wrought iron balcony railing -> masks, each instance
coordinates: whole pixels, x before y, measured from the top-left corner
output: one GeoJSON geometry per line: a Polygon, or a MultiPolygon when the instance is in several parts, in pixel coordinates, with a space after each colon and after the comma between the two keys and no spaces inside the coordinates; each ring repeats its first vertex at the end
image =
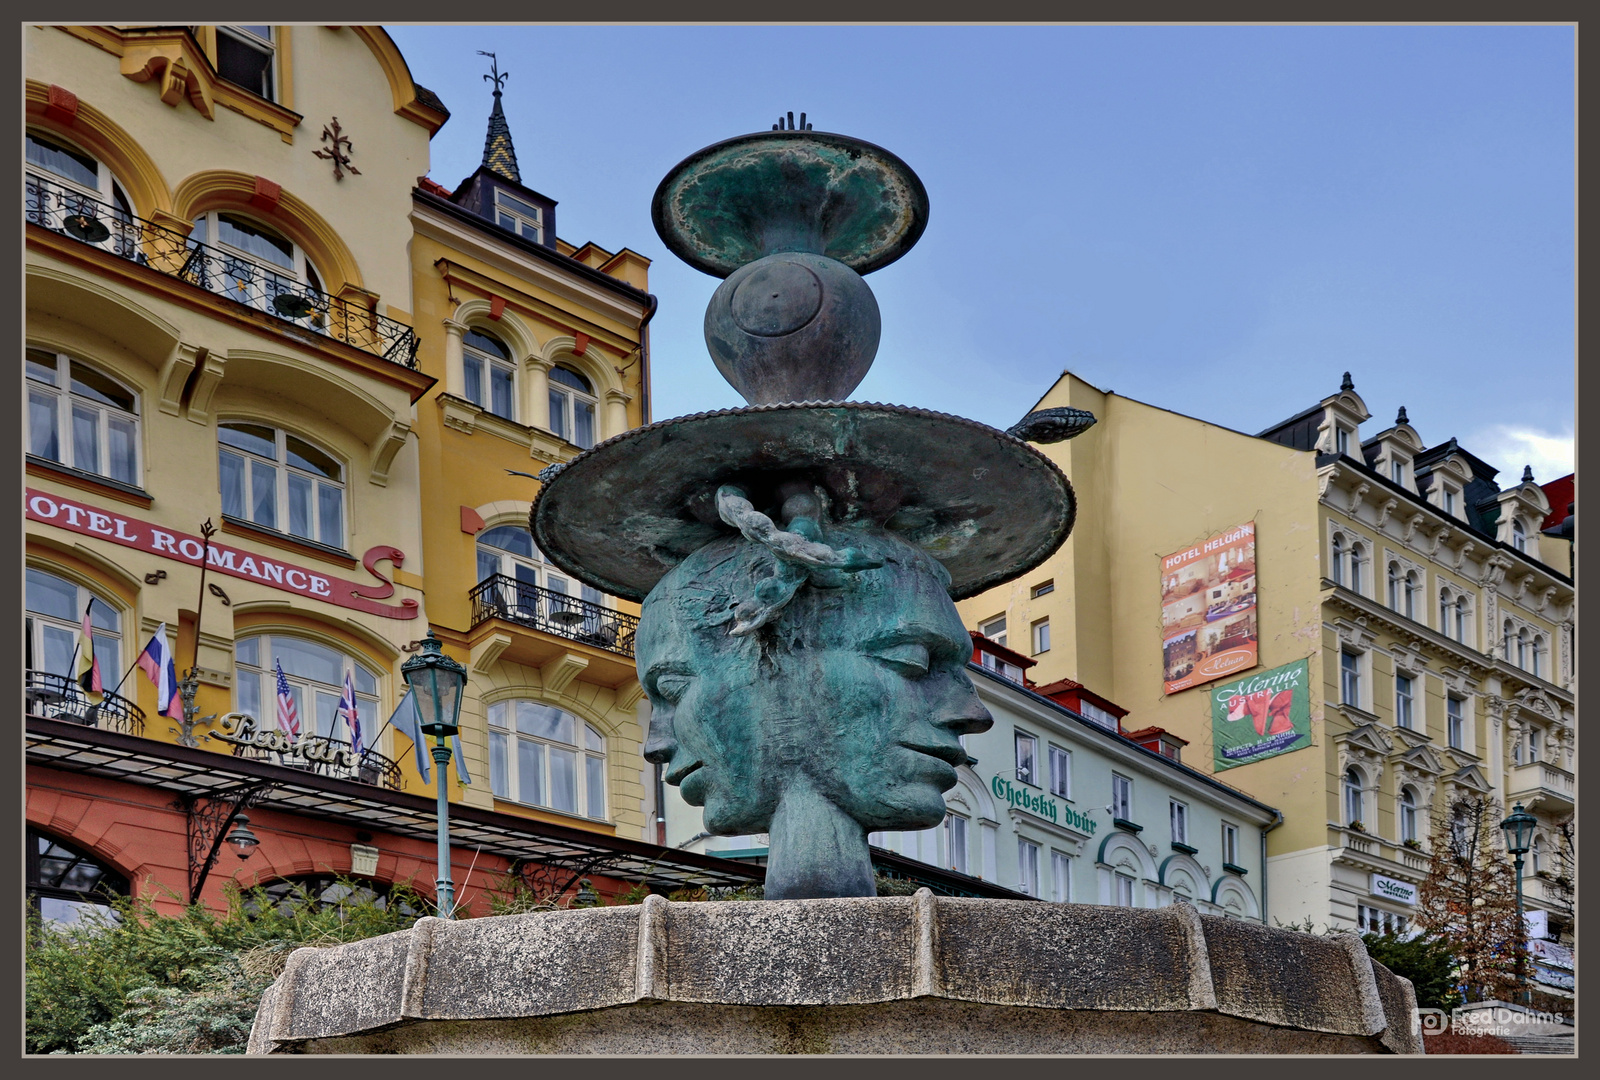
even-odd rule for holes
{"type": "MultiPolygon", "coordinates": [[[[357,755],[350,742],[319,736],[307,736],[290,743],[275,740],[276,746],[254,745],[231,738],[225,740],[234,742],[233,756],[248,760],[261,761],[301,770],[317,775],[351,780],[395,791],[402,789],[401,770],[396,762],[370,748],[357,755]]],[[[248,740],[252,733],[248,726],[238,731],[238,740],[248,740]]]]}
{"type": "Polygon", "coordinates": [[[412,328],[298,281],[282,270],[195,240],[29,172],[25,188],[25,221],[109,252],[114,255],[258,310],[301,328],[344,343],[415,371],[419,339],[412,328]]]}
{"type": "Polygon", "coordinates": [[[115,693],[107,692],[95,700],[95,695],[83,690],[79,684],[65,676],[38,670],[26,670],[25,705],[27,715],[68,722],[131,735],[143,736],[145,715],[137,705],[115,693]]]}
{"type": "Polygon", "coordinates": [[[474,626],[487,619],[497,617],[562,637],[584,642],[629,657],[634,656],[634,641],[639,618],[504,575],[494,575],[485,579],[470,591],[474,626]]]}

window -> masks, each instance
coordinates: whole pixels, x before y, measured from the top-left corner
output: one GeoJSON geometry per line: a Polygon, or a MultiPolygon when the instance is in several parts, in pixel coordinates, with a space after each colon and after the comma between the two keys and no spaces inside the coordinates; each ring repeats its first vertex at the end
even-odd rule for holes
{"type": "Polygon", "coordinates": [[[67,228],[68,234],[129,259],[136,255],[130,202],[107,166],[94,157],[49,135],[31,132],[25,134],[26,172],[25,219],[56,231],[67,228]],[[97,242],[72,230],[74,223],[68,219],[75,215],[87,215],[109,228],[110,235],[97,242]]]}
{"type": "Polygon", "coordinates": [[[981,666],[1012,682],[1022,684],[1024,679],[1022,668],[998,657],[990,652],[984,651],[979,654],[981,666]]]}
{"type": "Polygon", "coordinates": [[[1399,936],[1405,934],[1407,929],[1407,917],[1362,904],[1358,908],[1358,930],[1365,933],[1399,936]]]}
{"type": "Polygon", "coordinates": [[[1357,543],[1351,545],[1350,560],[1349,589],[1358,593],[1363,593],[1364,565],[1366,558],[1366,553],[1364,545],[1357,543]]]}
{"type": "Polygon", "coordinates": [[[1439,630],[1442,635],[1449,637],[1451,633],[1451,616],[1453,609],[1450,590],[1441,586],[1439,594],[1439,630]]]}
{"type": "Polygon", "coordinates": [[[1336,430],[1335,444],[1336,452],[1340,455],[1347,455],[1349,452],[1349,431],[1339,426],[1336,430]]]}
{"type": "Polygon", "coordinates": [[[1399,827],[1401,842],[1417,842],[1419,838],[1417,812],[1417,796],[1413,787],[1407,786],[1402,789],[1399,800],[1399,827]]]}
{"type": "Polygon", "coordinates": [[[239,711],[257,718],[260,730],[276,728],[277,702],[276,670],[282,667],[303,737],[313,736],[347,744],[352,741],[347,721],[339,711],[346,673],[351,676],[364,741],[369,746],[384,722],[379,716],[378,682],[375,670],[332,647],[315,641],[278,634],[241,637],[235,643],[236,693],[239,711]]]}
{"type": "Polygon", "coordinates": [[[1404,615],[1410,619],[1416,619],[1416,598],[1419,588],[1418,575],[1413,571],[1408,571],[1405,577],[1404,586],[1404,615]]]}
{"type": "MultiPolygon", "coordinates": [[[[480,582],[499,574],[514,580],[509,592],[517,593],[516,585],[542,587],[557,593],[572,595],[576,592],[583,600],[597,604],[604,604],[604,594],[587,585],[573,582],[547,564],[526,528],[520,525],[504,525],[489,529],[479,535],[477,542],[477,577],[480,582]]],[[[532,607],[537,604],[537,596],[528,593],[516,598],[517,603],[532,607]]]]}
{"type": "Polygon", "coordinates": [[[1447,717],[1447,745],[1453,749],[1464,749],[1464,732],[1463,699],[1452,695],[1446,697],[1447,717]]]}
{"type": "Polygon", "coordinates": [[[1335,533],[1332,540],[1331,577],[1335,584],[1344,584],[1344,556],[1345,550],[1343,534],[1335,533]]]}
{"type": "Polygon", "coordinates": [[[1532,640],[1530,655],[1531,665],[1531,674],[1537,677],[1543,677],[1543,657],[1545,649],[1544,637],[1536,635],[1532,640]]]}
{"type": "Polygon", "coordinates": [[[980,633],[985,637],[998,644],[1003,646],[1007,645],[1006,624],[1006,618],[1002,615],[980,624],[980,633]]]}
{"type": "Polygon", "coordinates": [[[493,414],[511,420],[516,420],[514,404],[514,366],[509,349],[498,338],[481,331],[468,329],[463,336],[463,361],[464,397],[493,414]]]}
{"type": "Polygon", "coordinates": [[[1343,779],[1344,811],[1345,823],[1348,827],[1363,822],[1362,781],[1360,773],[1353,767],[1346,769],[1343,779]]]}
{"type": "Polygon", "coordinates": [[[1050,626],[1048,618],[1033,622],[1031,629],[1032,633],[1032,650],[1035,655],[1050,651],[1050,640],[1050,626]]]}
{"type": "Polygon", "coordinates": [[[1112,774],[1112,785],[1111,811],[1114,818],[1125,821],[1131,821],[1131,780],[1118,774],[1112,774]]]}
{"type": "Polygon", "coordinates": [[[1508,618],[1503,625],[1502,651],[1504,659],[1509,663],[1512,657],[1513,625],[1508,618]]]}
{"type": "Polygon", "coordinates": [[[1050,789],[1051,793],[1064,799],[1070,799],[1071,752],[1051,744],[1048,748],[1050,775],[1050,789]]]}
{"type": "Polygon", "coordinates": [[[1530,854],[1531,858],[1531,871],[1536,875],[1547,869],[1544,839],[1537,836],[1532,842],[1530,854]]]}
{"type": "Polygon", "coordinates": [[[1188,845],[1187,832],[1188,817],[1186,804],[1174,799],[1169,801],[1169,813],[1171,828],[1171,838],[1173,843],[1188,845]]]}
{"type": "Polygon", "coordinates": [[[1051,857],[1052,883],[1053,887],[1051,899],[1059,903],[1070,903],[1072,899],[1071,881],[1073,860],[1071,856],[1052,850],[1051,857]]]}
{"type": "Polygon", "coordinates": [[[496,221],[502,227],[519,234],[537,243],[543,243],[542,209],[497,188],[495,192],[496,221]]]}
{"type": "Polygon", "coordinates": [[[1134,907],[1134,879],[1130,876],[1118,873],[1113,875],[1114,881],[1114,889],[1113,902],[1115,906],[1134,907]]]}
{"type": "Polygon", "coordinates": [[[140,478],[139,396],[109,377],[67,355],[33,347],[26,348],[28,453],[131,486],[138,486],[140,478]]]}
{"type": "Polygon", "coordinates": [[[584,449],[592,447],[596,442],[595,403],[592,386],[587,378],[563,365],[557,365],[549,371],[549,404],[551,431],[556,435],[584,449]]]}
{"type": "Polygon", "coordinates": [[[1455,640],[1466,644],[1468,640],[1469,618],[1469,605],[1467,597],[1463,594],[1457,597],[1454,608],[1455,626],[1455,640]]]}
{"type": "Polygon", "coordinates": [[[1031,598],[1036,599],[1051,593],[1055,590],[1055,586],[1052,578],[1033,587],[1031,591],[1031,598]]]}
{"type": "Polygon", "coordinates": [[[104,600],[83,587],[43,570],[26,568],[25,602],[26,614],[25,667],[73,679],[82,617],[87,608],[90,613],[95,658],[100,664],[103,685],[113,691],[123,672],[119,612],[104,600]]]}
{"type": "Polygon", "coordinates": [[[1224,864],[1240,865],[1239,832],[1238,826],[1225,822],[1222,825],[1222,847],[1224,864]]]}
{"type": "Polygon", "coordinates": [[[1445,487],[1442,493],[1442,506],[1446,514],[1455,515],[1456,492],[1452,489],[1445,487]]]}
{"type": "Polygon", "coordinates": [[[1450,853],[1458,857],[1470,855],[1474,841],[1472,824],[1464,807],[1458,805],[1452,810],[1449,832],[1450,853]]]}
{"type": "Polygon", "coordinates": [[[1536,727],[1530,727],[1528,734],[1528,742],[1529,750],[1528,759],[1529,763],[1535,763],[1540,760],[1541,744],[1541,730],[1536,727]]]}
{"type": "Polygon", "coordinates": [[[1518,629],[1516,644],[1516,663],[1518,667],[1524,669],[1528,667],[1527,655],[1529,640],[1527,628],[1518,629]]]}
{"type": "Polygon", "coordinates": [[[216,252],[213,258],[197,259],[182,275],[202,287],[259,310],[321,330],[327,323],[327,301],[319,274],[299,246],[268,225],[229,212],[212,210],[196,218],[189,237],[191,244],[206,244],[216,252]]]}
{"type": "Polygon", "coordinates": [[[1399,564],[1392,561],[1388,564],[1387,577],[1387,586],[1388,606],[1393,610],[1399,613],[1402,609],[1399,564]]]}
{"type": "Polygon", "coordinates": [[[1109,731],[1118,731],[1119,725],[1117,717],[1099,706],[1080,698],[1079,712],[1082,717],[1109,731]]]}
{"type": "Polygon", "coordinates": [[[340,549],[344,546],[344,475],[342,465],[330,455],[294,435],[272,427],[241,421],[231,421],[218,424],[220,488],[223,514],[340,549]]]}
{"type": "Polygon", "coordinates": [[[1036,758],[1037,741],[1035,737],[1018,731],[1014,737],[1016,766],[1016,780],[1038,787],[1037,779],[1036,758]]]}
{"type": "Polygon", "coordinates": [[[1039,879],[1039,846],[1029,841],[1018,839],[1019,877],[1018,891],[1034,897],[1040,896],[1039,879]]]}
{"type": "Polygon", "coordinates": [[[1391,459],[1390,466],[1391,480],[1397,484],[1403,484],[1404,480],[1404,463],[1397,459],[1391,459]]]}
{"type": "Polygon", "coordinates": [[[1358,654],[1343,650],[1340,655],[1341,699],[1343,703],[1357,707],[1361,706],[1361,691],[1360,658],[1358,654]]]}
{"type": "Polygon", "coordinates": [[[1399,728],[1413,729],[1414,681],[1413,676],[1397,673],[1395,678],[1396,712],[1396,723],[1399,728]]]}
{"type": "Polygon", "coordinates": [[[490,730],[491,786],[496,797],[602,820],[606,817],[605,786],[605,740],[598,731],[569,713],[541,703],[523,700],[493,703],[488,710],[490,730]]]}
{"type": "Polygon", "coordinates": [[[129,884],[125,877],[73,846],[53,838],[30,826],[26,830],[25,876],[28,905],[47,925],[68,926],[78,922],[91,912],[114,919],[114,910],[108,901],[114,895],[128,896],[129,884]]]}
{"type": "Polygon", "coordinates": [[[1514,548],[1520,552],[1527,552],[1527,540],[1526,531],[1520,519],[1513,522],[1512,531],[1512,539],[1514,548]]]}
{"type": "Polygon", "coordinates": [[[245,910],[253,914],[263,906],[276,906],[281,913],[289,916],[296,909],[290,900],[298,900],[303,904],[314,903],[318,909],[327,910],[369,904],[379,910],[385,910],[391,902],[396,902],[400,913],[408,915],[419,914],[405,898],[406,893],[392,884],[368,878],[344,875],[344,883],[335,874],[317,874],[294,875],[259,886],[259,896],[247,894],[244,904],[245,910]]]}
{"type": "Polygon", "coordinates": [[[265,25],[245,26],[217,26],[217,66],[218,77],[270,100],[275,100],[274,58],[275,54],[274,27],[265,25]]]}
{"type": "Polygon", "coordinates": [[[967,840],[967,818],[950,812],[944,821],[946,847],[949,868],[960,873],[968,873],[967,840]]]}

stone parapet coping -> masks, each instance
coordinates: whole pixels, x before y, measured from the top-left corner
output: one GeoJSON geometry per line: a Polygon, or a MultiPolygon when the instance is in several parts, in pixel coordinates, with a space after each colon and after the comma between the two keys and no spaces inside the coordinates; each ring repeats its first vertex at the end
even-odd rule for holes
{"type": "Polygon", "coordinates": [[[1188,904],[1143,909],[936,896],[925,888],[912,897],[674,903],[653,894],[643,904],[452,921],[423,917],[412,929],[336,947],[298,949],[262,1000],[250,1039],[250,1053],[294,1052],[418,1025],[518,1021],[654,1003],[755,1007],[850,1009],[923,999],[1030,1010],[1073,1010],[1082,1013],[1210,1013],[1292,1032],[1323,1033],[1380,1052],[1422,1054],[1412,984],[1369,958],[1358,935],[1320,936],[1201,914],[1188,904]]]}

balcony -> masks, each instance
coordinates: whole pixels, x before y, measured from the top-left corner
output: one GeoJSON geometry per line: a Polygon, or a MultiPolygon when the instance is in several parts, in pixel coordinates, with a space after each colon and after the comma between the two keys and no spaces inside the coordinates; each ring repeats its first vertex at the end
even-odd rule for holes
{"type": "Polygon", "coordinates": [[[1520,802],[1531,809],[1537,799],[1539,811],[1546,813],[1565,813],[1574,808],[1574,779],[1572,773],[1547,762],[1540,761],[1511,766],[1507,771],[1505,788],[1508,802],[1520,802]]]}
{"type": "Polygon", "coordinates": [[[634,654],[634,640],[639,621],[636,617],[503,575],[494,575],[481,581],[469,593],[473,611],[473,627],[491,618],[498,618],[557,636],[581,642],[631,658],[634,654]]]}
{"type": "Polygon", "coordinates": [[[74,681],[62,675],[36,670],[27,670],[25,674],[25,714],[142,737],[144,730],[144,714],[135,704],[115,693],[106,692],[96,701],[74,681]]]}
{"type": "Polygon", "coordinates": [[[358,757],[350,742],[317,736],[300,738],[285,750],[235,744],[233,757],[274,764],[322,776],[354,781],[394,791],[402,790],[401,772],[396,762],[369,748],[358,757]]]}
{"type": "Polygon", "coordinates": [[[282,270],[210,246],[30,173],[25,185],[25,221],[169,277],[175,278],[297,327],[340,342],[412,370],[417,370],[418,337],[412,328],[283,275],[282,270]]]}

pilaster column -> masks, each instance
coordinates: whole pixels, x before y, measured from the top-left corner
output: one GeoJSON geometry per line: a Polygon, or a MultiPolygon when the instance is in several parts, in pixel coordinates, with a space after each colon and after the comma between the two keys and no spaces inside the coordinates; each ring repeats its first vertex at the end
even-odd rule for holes
{"type": "Polygon", "coordinates": [[[626,407],[632,396],[621,390],[612,389],[605,392],[605,424],[602,438],[607,439],[623,433],[629,428],[626,407]]]}
{"type": "Polygon", "coordinates": [[[549,389],[548,374],[554,363],[539,356],[530,356],[524,362],[527,415],[529,425],[547,431],[551,430],[549,407],[549,389]]]}
{"type": "Polygon", "coordinates": [[[469,327],[452,319],[444,319],[443,323],[446,335],[445,344],[445,392],[460,397],[465,397],[465,386],[463,360],[463,335],[469,327]]]}

